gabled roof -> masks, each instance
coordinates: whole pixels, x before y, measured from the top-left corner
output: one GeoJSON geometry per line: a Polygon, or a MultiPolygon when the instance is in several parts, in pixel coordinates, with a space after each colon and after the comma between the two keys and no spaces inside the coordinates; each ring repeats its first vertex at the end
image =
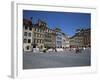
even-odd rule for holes
{"type": "Polygon", "coordinates": [[[25,25],[31,27],[33,26],[32,21],[27,19],[23,19],[23,25],[25,25]]]}

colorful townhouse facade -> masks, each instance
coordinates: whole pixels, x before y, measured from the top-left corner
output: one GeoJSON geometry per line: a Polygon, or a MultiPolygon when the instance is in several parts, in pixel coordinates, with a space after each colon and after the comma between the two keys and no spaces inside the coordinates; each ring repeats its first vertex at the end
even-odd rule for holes
{"type": "Polygon", "coordinates": [[[71,37],[70,38],[70,47],[74,48],[78,47],[81,48],[86,47],[90,47],[91,46],[91,42],[89,41],[91,41],[91,37],[90,28],[85,28],[87,29],[77,29],[75,35],[71,37]]]}
{"type": "Polygon", "coordinates": [[[23,51],[33,51],[33,48],[37,48],[42,49],[47,48],[45,49],[54,48],[52,49],[57,48],[64,48],[68,47],[69,43],[69,39],[68,38],[65,34],[60,31],[57,31],[53,29],[50,29],[47,25],[47,23],[39,19],[37,22],[38,23],[33,24],[32,21],[32,20],[23,19],[23,51]]]}

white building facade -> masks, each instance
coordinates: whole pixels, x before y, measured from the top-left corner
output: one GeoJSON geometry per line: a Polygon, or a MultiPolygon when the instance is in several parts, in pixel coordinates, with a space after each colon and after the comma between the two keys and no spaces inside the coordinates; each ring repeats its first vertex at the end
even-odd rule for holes
{"type": "Polygon", "coordinates": [[[63,49],[66,48],[66,35],[62,34],[62,47],[63,49]]]}
{"type": "Polygon", "coordinates": [[[64,48],[62,49],[69,48],[70,44],[69,43],[69,37],[66,35],[62,33],[62,48],[64,48]]]}

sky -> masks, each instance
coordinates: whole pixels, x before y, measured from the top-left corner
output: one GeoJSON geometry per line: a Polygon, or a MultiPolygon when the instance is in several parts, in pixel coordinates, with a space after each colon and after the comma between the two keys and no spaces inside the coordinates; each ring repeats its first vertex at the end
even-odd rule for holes
{"type": "Polygon", "coordinates": [[[68,12],[57,12],[45,11],[41,11],[27,10],[23,10],[23,18],[27,19],[31,19],[29,18],[33,17],[32,21],[34,25],[38,20],[39,19],[40,19],[46,22],[49,28],[54,29],[56,27],[60,28],[62,31],[63,32],[68,35],[71,36],[73,36],[75,34],[75,30],[79,28],[90,28],[91,26],[91,14],[89,13],[82,13],[68,12]]]}

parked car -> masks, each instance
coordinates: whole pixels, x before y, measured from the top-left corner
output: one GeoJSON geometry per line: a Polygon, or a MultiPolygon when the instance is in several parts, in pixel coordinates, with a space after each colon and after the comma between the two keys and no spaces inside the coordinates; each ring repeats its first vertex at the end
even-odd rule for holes
{"type": "Polygon", "coordinates": [[[56,48],[57,52],[63,51],[63,49],[61,48],[56,48]]]}
{"type": "Polygon", "coordinates": [[[55,50],[52,49],[48,49],[47,52],[53,52],[55,50]]]}
{"type": "Polygon", "coordinates": [[[47,49],[45,48],[44,47],[42,51],[45,53],[47,52],[47,49]]]}
{"type": "Polygon", "coordinates": [[[33,52],[39,52],[39,48],[33,48],[33,52]]]}

